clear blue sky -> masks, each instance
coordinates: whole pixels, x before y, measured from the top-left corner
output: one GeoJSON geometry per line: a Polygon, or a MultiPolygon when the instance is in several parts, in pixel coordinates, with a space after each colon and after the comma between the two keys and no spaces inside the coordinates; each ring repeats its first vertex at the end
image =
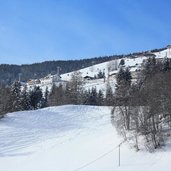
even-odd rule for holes
{"type": "Polygon", "coordinates": [[[0,0],[0,63],[19,64],[33,63],[48,60],[57,60],[78,59],[94,57],[106,55],[131,53],[130,52],[140,51],[163,47],[171,43],[171,0],[0,0]]]}

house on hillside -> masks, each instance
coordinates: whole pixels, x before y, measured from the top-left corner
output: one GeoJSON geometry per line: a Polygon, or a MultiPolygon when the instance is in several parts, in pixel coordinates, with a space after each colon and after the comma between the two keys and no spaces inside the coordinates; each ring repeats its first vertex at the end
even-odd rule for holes
{"type": "Polygon", "coordinates": [[[148,58],[152,58],[156,57],[156,55],[152,53],[146,53],[144,56],[148,58]]]}
{"type": "Polygon", "coordinates": [[[60,74],[59,76],[58,74],[52,75],[50,74],[45,77],[40,79],[41,84],[45,85],[48,84],[52,84],[57,82],[61,80],[60,74]]]}
{"type": "Polygon", "coordinates": [[[86,80],[93,80],[95,78],[90,76],[86,75],[88,76],[83,77],[85,81],[86,80]]]}
{"type": "Polygon", "coordinates": [[[39,79],[29,79],[27,82],[28,85],[30,86],[34,85],[39,84],[41,83],[39,79]]]}

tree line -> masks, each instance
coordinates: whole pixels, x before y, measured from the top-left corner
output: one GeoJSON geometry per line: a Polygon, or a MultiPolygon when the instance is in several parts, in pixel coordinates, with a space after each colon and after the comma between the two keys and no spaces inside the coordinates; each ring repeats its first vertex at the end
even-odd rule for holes
{"type": "Polygon", "coordinates": [[[80,105],[80,104],[85,105],[107,105],[110,103],[110,99],[109,96],[113,97],[112,96],[112,94],[109,95],[109,93],[113,93],[112,89],[109,85],[107,89],[108,93],[108,98],[105,96],[103,91],[101,90],[97,90],[96,86],[89,89],[85,89],[84,87],[85,83],[82,77],[80,72],[77,71],[73,73],[71,77],[71,80],[64,85],[58,85],[60,86],[53,85],[52,89],[49,95],[48,102],[49,106],[54,106],[67,104],[71,104],[80,105]]]}
{"type": "Polygon", "coordinates": [[[162,60],[158,60],[154,57],[149,59],[144,63],[142,71],[139,74],[138,78],[136,82],[132,83],[130,75],[128,69],[120,68],[120,71],[118,72],[117,79],[116,91],[114,97],[114,105],[111,116],[112,122],[116,127],[119,133],[128,141],[133,143],[137,150],[141,148],[143,140],[143,146],[151,151],[164,145],[167,139],[170,134],[169,132],[171,128],[171,106],[170,108],[171,100],[171,93],[170,89],[171,85],[171,63],[170,59],[166,58],[162,60]]]}
{"type": "Polygon", "coordinates": [[[70,81],[64,84],[56,85],[54,83],[50,91],[47,87],[44,93],[41,88],[38,86],[36,86],[32,89],[28,89],[26,85],[22,85],[20,81],[14,81],[12,85],[10,86],[5,86],[5,84],[1,84],[0,87],[0,115],[2,116],[7,113],[10,112],[20,111],[27,110],[33,110],[42,108],[50,106],[54,106],[70,104],[81,105],[79,104],[86,105],[111,105],[112,103],[113,92],[111,87],[108,83],[105,96],[104,93],[102,90],[97,90],[95,86],[89,89],[85,89],[84,87],[85,83],[82,76],[81,76],[80,72],[77,71],[72,74],[71,79],[70,81]]]}
{"type": "MultiPolygon", "coordinates": [[[[93,66],[93,65],[113,60],[115,59],[119,59],[125,57],[134,57],[137,55],[142,54],[142,52],[136,52],[138,53],[134,53],[125,55],[119,55],[103,56],[86,59],[76,60],[70,60],[66,61],[62,60],[55,61],[47,61],[40,63],[36,63],[28,65],[26,64],[21,65],[17,65],[1,64],[0,67],[0,81],[4,83],[5,84],[11,85],[16,79],[17,81],[20,73],[21,76],[21,81],[24,82],[28,81],[30,79],[39,79],[51,73],[51,74],[55,74],[57,71],[57,67],[61,67],[61,74],[66,73],[67,73],[87,67],[93,66]]],[[[161,49],[156,49],[150,51],[152,52],[158,52],[166,49],[167,48],[163,48],[161,49]]],[[[150,52],[147,51],[143,52],[143,55],[150,54],[148,53],[150,52]]]]}
{"type": "Polygon", "coordinates": [[[39,79],[51,73],[52,74],[56,74],[57,70],[57,67],[60,67],[61,71],[60,69],[60,74],[67,73],[77,70],[87,67],[104,62],[112,60],[117,58],[121,58],[123,56],[121,55],[113,55],[111,56],[97,57],[88,59],[74,60],[62,61],[64,60],[56,61],[48,61],[40,63],[36,63],[28,65],[15,65],[1,64],[0,67],[0,81],[4,83],[5,84],[11,85],[16,79],[17,81],[20,73],[21,77],[21,81],[24,82],[28,81],[30,79],[39,79]]]}
{"type": "Polygon", "coordinates": [[[47,98],[48,100],[48,92],[47,88],[43,96],[43,94],[41,88],[35,86],[33,90],[30,90],[28,91],[26,86],[23,86],[23,89],[21,89],[21,83],[18,81],[14,81],[14,83],[10,86],[6,86],[3,84],[0,85],[0,112],[1,118],[5,114],[9,112],[21,111],[26,110],[33,110],[45,107],[49,106],[48,105],[47,98]]]}

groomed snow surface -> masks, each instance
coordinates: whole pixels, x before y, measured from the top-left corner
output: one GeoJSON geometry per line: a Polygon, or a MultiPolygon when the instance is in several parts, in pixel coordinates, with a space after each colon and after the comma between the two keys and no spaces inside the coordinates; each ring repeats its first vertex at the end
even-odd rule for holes
{"type": "Polygon", "coordinates": [[[166,147],[154,153],[149,153],[145,151],[135,152],[135,150],[130,148],[129,144],[125,143],[121,146],[121,167],[118,166],[118,144],[123,141],[117,134],[110,120],[110,107],[80,106],[66,105],[68,106],[52,107],[35,111],[20,112],[10,113],[4,118],[0,120],[0,171],[80,171],[152,171],[171,170],[171,144],[168,143],[166,147]]]}

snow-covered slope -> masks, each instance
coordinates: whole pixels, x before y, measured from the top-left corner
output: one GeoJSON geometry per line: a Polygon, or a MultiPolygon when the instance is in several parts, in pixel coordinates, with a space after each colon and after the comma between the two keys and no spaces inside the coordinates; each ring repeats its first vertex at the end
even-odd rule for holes
{"type": "MultiPolygon", "coordinates": [[[[82,77],[87,77],[85,76],[94,77],[95,75],[97,76],[99,72],[100,71],[105,73],[106,81],[108,80],[109,82],[113,88],[114,91],[114,89],[115,81],[116,83],[115,77],[111,77],[113,78],[111,79],[108,78],[114,73],[116,74],[119,70],[119,64],[121,59],[117,59],[94,65],[91,66],[86,68],[80,69],[79,72],[81,73],[82,77]]],[[[150,52],[146,54],[145,53],[141,53],[141,55],[135,56],[133,57],[135,58],[130,57],[126,57],[124,58],[126,67],[130,67],[130,71],[135,73],[133,74],[136,75],[135,72],[141,69],[141,64],[142,66],[143,61],[147,59],[149,54],[153,54],[157,57],[155,58],[164,58],[166,57],[171,58],[171,45],[164,50],[160,50],[162,51],[152,53],[150,52]],[[143,56],[146,55],[148,56],[143,56]]],[[[101,89],[105,95],[106,86],[107,82],[104,82],[104,79],[94,79],[96,80],[91,80],[85,81],[85,88],[87,89],[91,89],[92,87],[96,87],[98,91],[99,90],[101,89]]],[[[66,81],[70,81],[72,73],[74,72],[69,72],[71,73],[66,73],[61,75],[61,79],[62,81],[57,83],[58,86],[61,83],[66,83],[66,81]]],[[[45,84],[45,83],[40,84],[36,84],[36,85],[41,87],[43,91],[44,93],[45,91],[47,86],[49,91],[50,91],[52,87],[52,81],[51,84],[49,80],[46,81],[49,83],[45,84]]],[[[34,86],[35,85],[30,86],[33,88],[34,86]]]]}
{"type": "Polygon", "coordinates": [[[171,58],[171,46],[170,48],[166,48],[166,49],[159,52],[154,53],[156,56],[156,58],[165,58],[163,57],[171,58]]]}
{"type": "MultiPolygon", "coordinates": [[[[84,77],[88,75],[89,76],[93,77],[99,73],[99,71],[100,71],[104,72],[106,77],[108,77],[108,75],[110,71],[109,67],[110,68],[115,66],[114,65],[117,65],[117,69],[118,71],[118,67],[121,59],[115,59],[117,60],[113,60],[106,62],[94,65],[90,67],[89,67],[79,70],[81,73],[82,77],[84,77]],[[116,61],[116,64],[115,63],[116,61]]],[[[128,67],[128,66],[133,67],[131,66],[141,65],[144,59],[146,59],[145,55],[140,57],[134,58],[124,58],[125,62],[125,66],[128,67]]],[[[71,76],[73,72],[69,72],[71,73],[62,74],[62,76],[61,74],[62,80],[67,80],[68,82],[71,78],[71,76]]]]}
{"type": "Polygon", "coordinates": [[[79,106],[75,106],[69,105],[68,106],[52,107],[36,111],[18,112],[9,114],[4,118],[0,120],[0,137],[1,141],[0,146],[0,171],[114,171],[153,171],[170,170],[171,168],[170,162],[171,158],[171,144],[169,144],[163,149],[157,152],[151,154],[147,152],[135,152],[134,149],[130,149],[129,145],[125,143],[121,147],[121,167],[118,166],[118,144],[122,141],[116,133],[115,130],[111,124],[110,117],[110,107],[79,106]]]}

